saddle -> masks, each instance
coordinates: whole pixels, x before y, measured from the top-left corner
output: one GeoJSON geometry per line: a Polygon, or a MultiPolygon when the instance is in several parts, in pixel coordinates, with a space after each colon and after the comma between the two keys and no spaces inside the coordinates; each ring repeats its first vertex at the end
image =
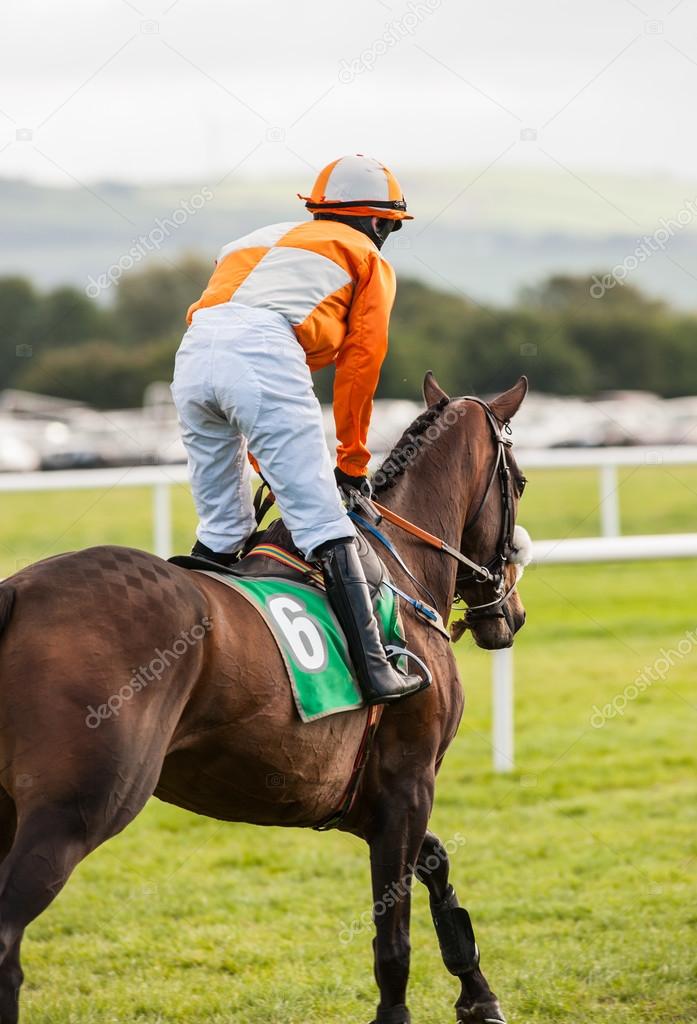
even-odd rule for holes
{"type": "MultiPolygon", "coordinates": [[[[280,523],[275,523],[267,530],[254,536],[250,549],[238,563],[227,568],[199,556],[183,555],[170,558],[170,562],[182,568],[206,570],[225,576],[250,579],[279,578],[292,582],[303,583],[323,590],[322,573],[318,563],[308,563],[293,544],[287,531],[280,523]]],[[[383,561],[359,532],[356,538],[356,545],[374,605],[379,596],[381,586],[389,576],[383,561]]]]}

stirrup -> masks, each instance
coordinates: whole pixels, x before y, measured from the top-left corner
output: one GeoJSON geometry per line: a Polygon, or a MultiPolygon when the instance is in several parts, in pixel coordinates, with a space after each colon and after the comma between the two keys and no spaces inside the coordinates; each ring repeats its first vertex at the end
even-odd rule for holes
{"type": "MultiPolygon", "coordinates": [[[[423,660],[413,652],[404,647],[393,644],[384,647],[386,657],[388,661],[402,657],[409,659],[415,662],[421,670],[423,674],[420,688],[417,692],[425,689],[432,683],[432,675],[429,669],[423,660]]],[[[407,674],[400,671],[395,665],[395,670],[403,675],[407,674]]]]}

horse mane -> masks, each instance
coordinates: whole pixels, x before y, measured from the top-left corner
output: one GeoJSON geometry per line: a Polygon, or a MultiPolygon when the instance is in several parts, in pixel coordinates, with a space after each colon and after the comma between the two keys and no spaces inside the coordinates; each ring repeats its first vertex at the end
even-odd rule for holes
{"type": "Polygon", "coordinates": [[[438,418],[443,409],[448,405],[450,399],[446,395],[418,416],[406,430],[373,476],[371,481],[374,495],[378,495],[394,486],[398,478],[402,476],[421,449],[423,444],[423,435],[427,430],[438,418]]]}

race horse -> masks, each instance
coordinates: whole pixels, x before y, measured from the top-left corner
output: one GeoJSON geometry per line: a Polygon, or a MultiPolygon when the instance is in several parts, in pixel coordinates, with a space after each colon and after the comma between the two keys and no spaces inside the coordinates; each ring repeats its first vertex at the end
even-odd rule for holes
{"type": "MultiPolygon", "coordinates": [[[[130,824],[152,795],[196,813],[231,822],[309,827],[329,820],[341,802],[365,738],[369,709],[361,708],[303,724],[296,711],[281,655],[258,611],[239,594],[216,579],[131,548],[102,546],[52,557],[21,570],[0,586],[0,1024],[16,1024],[19,1015],[20,947],[25,928],[50,905],[82,858],[130,824]],[[110,718],[97,714],[126,683],[130,694],[110,718]],[[155,650],[168,665],[150,685],[155,650]]],[[[376,475],[376,501],[419,528],[409,533],[383,519],[380,529],[402,557],[404,570],[382,549],[394,584],[413,594],[414,578],[427,587],[445,623],[457,597],[469,605],[459,629],[469,628],[477,645],[490,650],[509,646],[526,616],[515,586],[519,574],[509,551],[523,479],[510,450],[506,429],[528,390],[525,378],[488,404],[473,398],[449,398],[429,373],[423,385],[427,408],[410,427],[376,475]],[[436,535],[448,548],[425,544],[419,531],[436,535]]],[[[411,877],[425,883],[444,964],[460,981],[456,1020],[481,1024],[505,1020],[482,971],[471,922],[450,884],[446,847],[428,829],[437,772],[462,716],[463,692],[449,639],[402,604],[408,646],[431,668],[431,687],[382,710],[351,806],[337,827],[364,840],[369,846],[374,906],[392,886],[407,881],[375,917],[374,968],[380,996],[376,1024],[406,1024],[411,877]]]]}

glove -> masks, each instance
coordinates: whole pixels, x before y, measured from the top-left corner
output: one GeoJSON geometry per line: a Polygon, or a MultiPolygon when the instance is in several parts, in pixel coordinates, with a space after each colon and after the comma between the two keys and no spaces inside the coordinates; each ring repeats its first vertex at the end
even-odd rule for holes
{"type": "Polygon", "coordinates": [[[372,488],[367,476],[352,476],[347,474],[338,467],[336,467],[334,472],[338,488],[349,497],[352,490],[357,490],[366,497],[370,498],[372,495],[372,488]]]}

